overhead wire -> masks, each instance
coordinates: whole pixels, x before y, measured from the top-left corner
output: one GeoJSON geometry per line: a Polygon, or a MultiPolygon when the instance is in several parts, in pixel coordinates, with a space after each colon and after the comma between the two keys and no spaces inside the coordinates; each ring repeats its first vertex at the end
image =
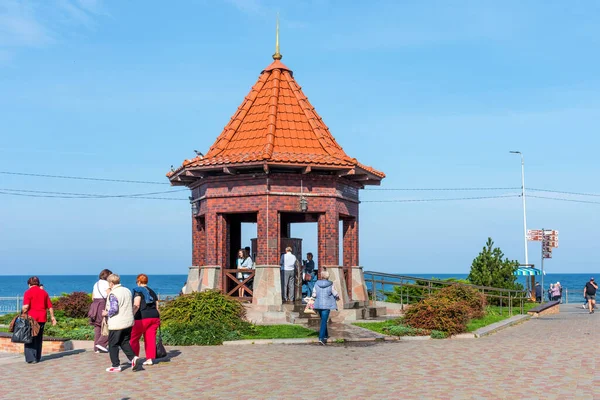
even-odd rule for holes
{"type": "Polygon", "coordinates": [[[364,200],[360,203],[393,203],[416,202],[426,202],[449,201],[474,200],[493,199],[504,198],[517,197],[521,196],[517,194],[510,194],[512,195],[488,196],[471,197],[451,198],[442,198],[420,199],[402,199],[380,200],[364,200]]]}
{"type": "Polygon", "coordinates": [[[167,191],[149,192],[144,193],[122,194],[110,195],[112,194],[102,194],[84,193],[62,192],[48,191],[34,190],[20,189],[0,188],[0,191],[6,192],[25,193],[30,193],[52,195],[62,195],[71,196],[74,198],[107,198],[130,197],[134,197],[154,195],[159,194],[176,193],[186,191],[189,189],[180,189],[167,191]]]}
{"type": "Polygon", "coordinates": [[[543,196],[531,195],[526,196],[529,198],[534,198],[550,200],[558,201],[573,202],[579,203],[594,204],[600,204],[600,202],[594,201],[581,200],[573,199],[558,198],[554,197],[543,196]]]}
{"type": "MultiPolygon", "coordinates": [[[[47,198],[84,199],[123,198],[132,198],[166,200],[188,200],[179,198],[157,197],[152,195],[183,192],[189,189],[127,194],[104,194],[60,192],[35,190],[0,188],[0,194],[17,196],[47,198]]],[[[169,185],[169,182],[106,178],[31,173],[16,171],[0,171],[4,175],[24,176],[44,178],[78,180],[137,184],[160,185],[169,185]]],[[[481,191],[514,190],[521,189],[521,187],[448,187],[444,188],[367,188],[364,192],[379,191],[431,192],[438,191],[442,192],[455,191],[481,191]]],[[[500,198],[520,197],[520,194],[511,194],[509,195],[448,198],[412,199],[368,200],[360,201],[364,203],[396,203],[453,201],[470,200],[480,200],[500,198]]],[[[527,188],[527,191],[562,194],[578,196],[600,197],[600,194],[535,188],[527,188]]],[[[543,196],[528,194],[527,197],[551,200],[595,204],[600,204],[599,202],[543,196]]]]}
{"type": "Polygon", "coordinates": [[[503,190],[514,190],[521,189],[521,187],[489,187],[479,188],[470,187],[466,188],[370,188],[366,189],[367,193],[369,191],[480,191],[503,190]]]}
{"type": "MultiPolygon", "coordinates": [[[[107,197],[89,197],[79,196],[57,195],[50,195],[34,194],[11,192],[6,192],[0,191],[0,195],[6,195],[26,197],[41,198],[51,198],[74,199],[103,199],[107,197]]],[[[144,199],[161,200],[184,201],[189,201],[188,199],[176,198],[161,197],[141,196],[137,196],[133,197],[118,197],[116,198],[137,199],[144,199]]],[[[115,198],[114,196],[110,198],[115,198]]]]}
{"type": "Polygon", "coordinates": [[[53,175],[43,174],[27,173],[23,172],[1,171],[0,170],[0,174],[9,175],[28,176],[32,177],[51,178],[61,179],[84,180],[93,181],[112,182],[123,183],[146,184],[158,184],[162,185],[169,184],[171,183],[165,182],[152,181],[132,180],[119,179],[103,178],[85,177],[77,176],[53,175]]]}

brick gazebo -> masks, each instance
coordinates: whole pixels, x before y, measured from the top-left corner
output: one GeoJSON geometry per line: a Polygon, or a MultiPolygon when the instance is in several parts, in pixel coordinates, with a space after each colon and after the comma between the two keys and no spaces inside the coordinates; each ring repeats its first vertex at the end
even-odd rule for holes
{"type": "Polygon", "coordinates": [[[185,161],[182,166],[166,174],[172,184],[189,187],[192,192],[192,262],[186,287],[187,292],[216,288],[236,296],[240,285],[235,276],[237,249],[241,247],[241,222],[257,222],[257,234],[254,250],[256,268],[251,293],[253,306],[264,311],[281,311],[280,260],[284,247],[293,241],[290,237],[290,223],[318,222],[318,266],[320,271],[327,267],[338,290],[342,295],[345,308],[368,300],[362,270],[359,266],[359,191],[366,185],[379,185],[385,175],[347,155],[334,138],[293,77],[292,71],[281,62],[281,55],[277,50],[271,64],[261,72],[258,80],[207,153],[185,161]],[[339,222],[343,220],[343,265],[339,265],[339,222]]]}

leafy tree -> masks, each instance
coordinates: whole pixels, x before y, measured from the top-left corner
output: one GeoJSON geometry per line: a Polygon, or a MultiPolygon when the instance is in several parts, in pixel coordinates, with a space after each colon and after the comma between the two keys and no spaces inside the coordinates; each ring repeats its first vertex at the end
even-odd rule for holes
{"type": "Polygon", "coordinates": [[[473,261],[469,275],[467,280],[476,285],[516,290],[523,290],[522,285],[516,282],[518,278],[514,274],[518,267],[519,263],[505,258],[503,253],[498,247],[494,247],[494,242],[489,237],[484,248],[473,261]]]}

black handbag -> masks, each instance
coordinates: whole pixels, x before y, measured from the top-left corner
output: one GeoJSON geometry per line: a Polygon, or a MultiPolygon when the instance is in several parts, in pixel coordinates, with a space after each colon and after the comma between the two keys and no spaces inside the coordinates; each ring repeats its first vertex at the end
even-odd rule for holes
{"type": "Polygon", "coordinates": [[[11,339],[11,342],[16,343],[31,344],[33,340],[32,326],[28,318],[27,313],[16,318],[14,325],[13,332],[11,339]]]}
{"type": "Polygon", "coordinates": [[[167,357],[167,352],[162,342],[162,336],[160,327],[159,326],[158,335],[156,341],[156,358],[158,359],[167,357]]]}

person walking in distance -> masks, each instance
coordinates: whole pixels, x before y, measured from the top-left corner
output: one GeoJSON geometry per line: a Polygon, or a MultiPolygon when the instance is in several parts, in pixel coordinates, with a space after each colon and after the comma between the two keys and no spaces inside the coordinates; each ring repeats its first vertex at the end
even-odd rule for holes
{"type": "Polygon", "coordinates": [[[314,306],[314,310],[319,314],[321,321],[319,335],[319,342],[321,345],[325,345],[329,336],[327,326],[328,321],[331,310],[337,310],[337,302],[340,298],[338,292],[333,287],[333,282],[329,280],[329,272],[324,270],[321,274],[321,279],[317,281],[313,289],[312,294],[315,299],[314,306]]]}
{"type": "Polygon", "coordinates": [[[108,339],[110,360],[113,365],[105,370],[108,372],[121,372],[119,356],[119,349],[123,350],[124,353],[131,362],[133,371],[137,371],[139,368],[138,356],[136,356],[131,347],[130,342],[132,328],[134,324],[133,301],[131,291],[120,284],[120,276],[116,274],[112,274],[107,277],[110,290],[108,298],[107,310],[103,310],[103,316],[108,316],[108,323],[109,335],[108,339]]]}
{"type": "Polygon", "coordinates": [[[113,272],[108,269],[104,269],[100,272],[98,281],[94,285],[92,293],[92,297],[93,301],[89,310],[88,315],[90,323],[94,328],[94,349],[95,353],[108,352],[108,336],[101,336],[101,329],[103,317],[102,314],[106,307],[106,302],[109,290],[109,284],[106,279],[113,272]]]}
{"type": "Polygon", "coordinates": [[[39,324],[39,333],[33,337],[33,341],[29,344],[24,344],[24,353],[26,362],[30,364],[34,364],[41,361],[43,338],[44,328],[47,321],[47,313],[49,310],[51,317],[51,322],[54,327],[57,323],[51,301],[47,292],[40,288],[39,278],[34,276],[29,278],[27,282],[29,289],[24,293],[23,298],[22,314],[27,314],[39,324]]]}
{"type": "Polygon", "coordinates": [[[137,357],[140,353],[140,339],[143,334],[146,359],[142,365],[153,365],[156,355],[156,334],[160,324],[160,315],[158,303],[158,296],[148,285],[148,276],[145,274],[139,274],[136,279],[137,287],[132,290],[133,302],[134,324],[131,334],[130,344],[132,349],[137,357]]]}
{"type": "Polygon", "coordinates": [[[584,296],[588,302],[589,314],[594,313],[595,301],[596,292],[598,288],[597,284],[595,282],[593,277],[591,277],[589,282],[586,283],[584,290],[584,296]]]}
{"type": "Polygon", "coordinates": [[[283,257],[283,271],[284,275],[283,288],[282,295],[285,302],[290,302],[294,301],[295,297],[295,270],[297,261],[296,257],[292,253],[292,248],[287,246],[286,251],[283,257]]]}

